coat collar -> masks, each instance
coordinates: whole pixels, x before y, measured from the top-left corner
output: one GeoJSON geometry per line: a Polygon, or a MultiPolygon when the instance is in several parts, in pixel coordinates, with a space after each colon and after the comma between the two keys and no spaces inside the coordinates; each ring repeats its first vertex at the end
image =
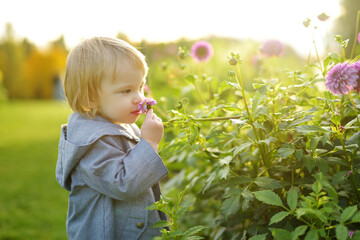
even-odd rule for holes
{"type": "Polygon", "coordinates": [[[93,119],[89,119],[84,117],[78,113],[74,113],[69,116],[68,124],[62,126],[62,130],[67,140],[74,143],[78,145],[87,145],[91,144],[103,136],[108,135],[114,135],[126,137],[128,139],[136,142],[140,142],[140,131],[136,124],[130,124],[120,125],[110,122],[110,121],[99,116],[93,119]]]}

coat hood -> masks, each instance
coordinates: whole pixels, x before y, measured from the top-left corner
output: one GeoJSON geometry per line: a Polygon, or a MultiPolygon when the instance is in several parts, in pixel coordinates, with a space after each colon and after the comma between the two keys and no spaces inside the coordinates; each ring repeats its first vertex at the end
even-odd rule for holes
{"type": "Polygon", "coordinates": [[[88,119],[77,113],[72,113],[69,118],[68,123],[61,126],[61,131],[59,145],[58,158],[56,168],[56,178],[59,184],[65,189],[69,191],[71,190],[71,173],[86,153],[92,146],[93,143],[103,136],[108,135],[117,136],[122,136],[128,139],[139,142],[140,132],[138,128],[135,124],[128,125],[134,133],[132,133],[122,126],[111,122],[99,116],[94,119],[88,119]]]}

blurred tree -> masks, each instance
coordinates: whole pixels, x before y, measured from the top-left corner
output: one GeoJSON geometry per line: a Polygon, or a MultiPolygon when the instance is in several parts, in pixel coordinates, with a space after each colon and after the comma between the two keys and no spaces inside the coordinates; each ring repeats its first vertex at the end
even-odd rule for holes
{"type": "Polygon", "coordinates": [[[4,87],[8,90],[8,94],[9,98],[23,98],[28,97],[26,89],[27,86],[24,85],[22,79],[24,55],[24,52],[21,45],[18,44],[15,40],[14,31],[11,24],[7,22],[5,36],[2,40],[0,44],[0,69],[3,73],[3,83],[4,87]]]}
{"type": "Polygon", "coordinates": [[[1,71],[0,72],[0,103],[8,98],[6,89],[3,86],[3,75],[1,71]]]}
{"type": "Polygon", "coordinates": [[[58,40],[51,42],[50,47],[47,51],[40,51],[36,49],[33,50],[28,57],[25,62],[24,69],[24,79],[29,89],[31,98],[54,98],[54,90],[58,85],[60,80],[60,76],[63,72],[65,68],[67,53],[65,45],[62,36],[58,40]]]}
{"type": "Polygon", "coordinates": [[[2,86],[7,90],[7,94],[10,99],[19,98],[50,98],[54,97],[55,89],[61,86],[60,80],[65,68],[67,52],[63,36],[50,43],[48,48],[41,51],[33,44],[26,39],[20,41],[16,41],[13,29],[10,23],[6,25],[6,35],[1,39],[0,46],[0,70],[3,74],[2,86]]]}
{"type": "Polygon", "coordinates": [[[22,42],[22,46],[25,57],[28,57],[35,48],[36,50],[36,48],[35,44],[31,43],[28,39],[24,38],[22,42]]]}
{"type": "Polygon", "coordinates": [[[335,33],[344,36],[343,40],[344,39],[349,39],[349,43],[347,48],[346,51],[346,57],[349,58],[351,53],[352,47],[354,43],[355,31],[357,16],[357,14],[360,9],[360,1],[358,0],[342,0],[343,11],[341,16],[337,19],[334,30],[335,33]]]}

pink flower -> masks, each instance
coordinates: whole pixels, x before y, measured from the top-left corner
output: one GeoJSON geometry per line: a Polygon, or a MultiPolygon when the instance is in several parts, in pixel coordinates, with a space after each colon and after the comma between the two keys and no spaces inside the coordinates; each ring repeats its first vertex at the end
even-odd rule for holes
{"type": "Polygon", "coordinates": [[[354,230],[350,230],[348,234],[349,238],[352,238],[355,232],[354,230]]]}
{"type": "Polygon", "coordinates": [[[212,46],[209,42],[203,41],[198,41],[192,45],[191,51],[190,53],[193,58],[197,61],[199,62],[204,61],[209,61],[210,59],[213,55],[213,50],[212,46]]]}
{"type": "Polygon", "coordinates": [[[358,43],[360,43],[360,32],[359,32],[357,40],[358,40],[358,43]]]}
{"type": "Polygon", "coordinates": [[[357,80],[357,84],[354,88],[354,92],[355,90],[358,94],[360,91],[360,61],[354,63],[350,66],[353,67],[357,72],[358,77],[357,80]]]}
{"type": "Polygon", "coordinates": [[[265,56],[270,57],[275,56],[277,57],[283,55],[285,51],[285,46],[281,41],[273,39],[268,40],[264,41],[260,49],[260,50],[265,56]]]}
{"type": "Polygon", "coordinates": [[[342,94],[348,94],[350,90],[357,87],[357,80],[359,76],[358,77],[357,71],[354,66],[349,66],[346,62],[344,63],[339,63],[337,64],[327,73],[325,85],[326,85],[327,89],[333,93],[333,95],[342,94]]]}
{"type": "Polygon", "coordinates": [[[157,104],[156,100],[155,100],[151,98],[146,98],[141,102],[139,103],[138,110],[140,110],[141,113],[145,114],[150,110],[151,106],[155,105],[156,104],[157,104]]]}
{"type": "Polygon", "coordinates": [[[340,125],[340,132],[342,132],[346,129],[344,127],[340,125]]]}

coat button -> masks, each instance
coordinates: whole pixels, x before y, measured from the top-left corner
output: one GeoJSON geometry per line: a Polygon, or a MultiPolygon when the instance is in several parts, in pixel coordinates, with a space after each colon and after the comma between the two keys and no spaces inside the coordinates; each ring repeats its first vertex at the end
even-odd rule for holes
{"type": "Polygon", "coordinates": [[[144,227],[144,223],[142,222],[138,222],[136,226],[138,227],[136,228],[142,229],[144,227]]]}

